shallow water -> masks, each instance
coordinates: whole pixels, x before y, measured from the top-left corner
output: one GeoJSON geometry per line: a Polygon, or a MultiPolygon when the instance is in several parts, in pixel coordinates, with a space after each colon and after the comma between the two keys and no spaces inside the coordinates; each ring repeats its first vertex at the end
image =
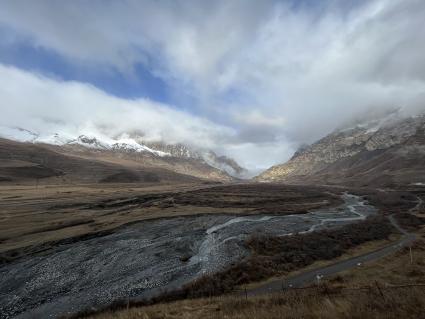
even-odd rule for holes
{"type": "Polygon", "coordinates": [[[169,218],[142,222],[123,228],[112,234],[58,247],[49,255],[29,258],[0,268],[0,318],[54,318],[67,313],[72,313],[95,306],[99,307],[118,299],[150,297],[167,289],[176,288],[204,274],[220,270],[248,254],[243,245],[244,239],[253,234],[264,234],[278,236],[286,236],[296,233],[305,233],[342,225],[361,220],[374,213],[374,208],[365,204],[358,196],[343,194],[344,204],[334,209],[324,209],[301,215],[274,216],[260,215],[253,216],[207,215],[169,218]]]}

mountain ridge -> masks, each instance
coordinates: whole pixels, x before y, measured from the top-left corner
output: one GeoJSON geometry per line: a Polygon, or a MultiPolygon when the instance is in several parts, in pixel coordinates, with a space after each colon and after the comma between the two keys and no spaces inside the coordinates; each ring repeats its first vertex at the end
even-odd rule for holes
{"type": "Polygon", "coordinates": [[[80,156],[93,157],[102,161],[102,156],[107,157],[107,161],[121,160],[124,159],[134,161],[140,164],[151,167],[162,167],[180,173],[202,178],[225,181],[229,181],[235,178],[241,177],[247,172],[236,161],[224,156],[219,156],[211,150],[196,149],[183,144],[168,144],[164,142],[148,142],[143,140],[143,137],[126,134],[122,134],[116,138],[104,137],[89,135],[70,136],[65,134],[61,135],[56,133],[46,135],[42,135],[23,128],[0,127],[0,137],[21,142],[45,145],[57,152],[72,154],[74,153],[80,156]]]}
{"type": "Polygon", "coordinates": [[[255,177],[255,181],[261,181],[298,183],[349,184],[361,186],[376,185],[382,185],[387,186],[397,184],[422,183],[425,179],[424,161],[425,155],[425,114],[404,118],[393,116],[380,121],[367,122],[347,129],[337,130],[314,143],[297,151],[291,159],[285,163],[276,165],[255,177]]]}

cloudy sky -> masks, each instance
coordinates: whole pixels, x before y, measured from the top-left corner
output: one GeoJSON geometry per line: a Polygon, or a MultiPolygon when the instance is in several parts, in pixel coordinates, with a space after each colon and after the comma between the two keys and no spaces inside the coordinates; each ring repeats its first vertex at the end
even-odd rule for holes
{"type": "Polygon", "coordinates": [[[425,0],[281,0],[154,1],[134,0],[110,1],[0,0],[0,126],[17,126],[44,133],[62,132],[66,133],[117,134],[127,131],[142,131],[147,139],[186,143],[196,146],[212,148],[222,154],[230,155],[250,169],[258,170],[285,161],[300,144],[312,142],[353,119],[401,107],[413,110],[425,109],[425,0]]]}

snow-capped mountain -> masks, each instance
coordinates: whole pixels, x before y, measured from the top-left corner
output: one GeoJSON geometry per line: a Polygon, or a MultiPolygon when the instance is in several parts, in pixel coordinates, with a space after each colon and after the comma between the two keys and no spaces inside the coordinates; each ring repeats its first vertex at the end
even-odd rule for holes
{"type": "Polygon", "coordinates": [[[210,150],[195,149],[191,147],[181,144],[168,144],[164,142],[145,142],[141,136],[137,135],[122,134],[113,138],[106,136],[99,135],[95,136],[91,135],[84,135],[74,136],[62,133],[42,134],[34,132],[21,128],[0,126],[0,137],[17,141],[38,144],[43,144],[59,146],[68,149],[79,149],[83,151],[108,152],[131,156],[136,154],[162,158],[169,161],[173,159],[185,159],[197,161],[222,171],[230,175],[239,177],[246,171],[241,167],[232,159],[223,156],[219,156],[210,150]]]}
{"type": "Polygon", "coordinates": [[[127,152],[147,152],[159,156],[171,156],[171,154],[164,152],[155,150],[130,138],[125,134],[116,139],[106,138],[101,138],[92,136],[82,135],[75,137],[65,134],[60,134],[56,133],[47,135],[43,135],[24,129],[16,127],[6,127],[2,126],[0,129],[0,137],[12,140],[23,142],[46,144],[61,146],[68,146],[77,145],[91,149],[104,150],[111,150],[127,152]]]}

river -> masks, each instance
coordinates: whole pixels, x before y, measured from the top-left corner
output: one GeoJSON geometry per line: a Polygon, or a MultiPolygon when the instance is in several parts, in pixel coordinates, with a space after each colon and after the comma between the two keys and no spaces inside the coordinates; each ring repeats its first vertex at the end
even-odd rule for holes
{"type": "Polygon", "coordinates": [[[375,212],[374,208],[355,195],[343,194],[344,205],[331,209],[323,209],[300,215],[269,215],[237,216],[229,214],[202,215],[170,218],[145,221],[121,228],[112,234],[57,247],[53,252],[43,256],[35,256],[9,264],[0,268],[0,318],[56,318],[61,315],[72,313],[88,308],[104,306],[118,299],[129,298],[147,298],[167,290],[174,289],[207,273],[218,271],[243,258],[249,253],[244,246],[244,241],[248,236],[265,234],[275,236],[287,236],[297,233],[305,233],[335,227],[362,220],[375,212]]]}

